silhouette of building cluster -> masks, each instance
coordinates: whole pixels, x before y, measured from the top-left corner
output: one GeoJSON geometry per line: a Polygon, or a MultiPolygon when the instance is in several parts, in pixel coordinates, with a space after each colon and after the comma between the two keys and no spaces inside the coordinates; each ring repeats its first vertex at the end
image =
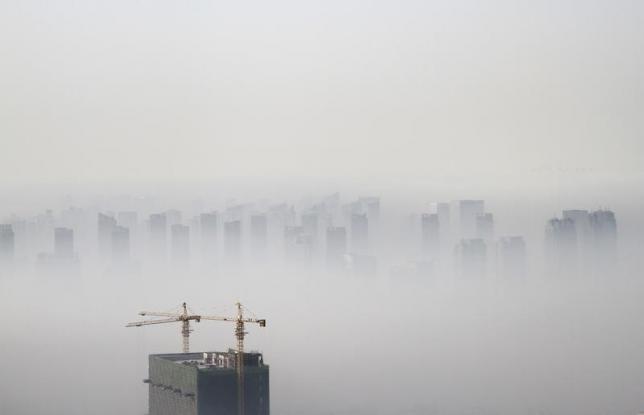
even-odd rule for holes
{"type": "Polygon", "coordinates": [[[614,212],[607,210],[599,210],[591,212],[584,210],[563,210],[561,218],[553,218],[547,221],[545,235],[545,248],[547,264],[551,273],[562,275],[593,274],[609,271],[617,264],[617,225],[614,212]]]}
{"type": "MultiPolygon", "coordinates": [[[[391,215],[383,217],[380,198],[373,196],[357,198],[344,204],[337,193],[324,197],[311,199],[298,205],[287,203],[232,203],[218,210],[206,209],[188,214],[182,209],[130,208],[119,211],[71,207],[56,214],[51,210],[29,218],[12,217],[0,226],[0,265],[36,263],[40,269],[74,267],[86,260],[107,270],[135,270],[144,267],[198,267],[223,272],[249,266],[282,266],[350,273],[367,276],[386,273],[392,276],[427,278],[452,274],[465,277],[483,277],[490,275],[509,277],[527,276],[529,246],[524,236],[517,233],[499,235],[496,215],[487,209],[485,200],[475,199],[430,203],[422,211],[409,215],[404,226],[391,215]]],[[[606,274],[616,265],[618,254],[617,220],[614,211],[569,209],[562,211],[561,216],[547,220],[543,237],[543,252],[548,275],[606,274]]]]}

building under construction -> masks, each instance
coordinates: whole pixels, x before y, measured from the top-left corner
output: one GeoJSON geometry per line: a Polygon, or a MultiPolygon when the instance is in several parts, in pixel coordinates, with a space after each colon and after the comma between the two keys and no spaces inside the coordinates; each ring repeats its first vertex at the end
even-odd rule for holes
{"type": "MultiPolygon", "coordinates": [[[[227,352],[160,354],[149,356],[149,378],[144,382],[149,383],[149,415],[237,415],[239,411],[238,391],[237,352],[232,349],[227,352]]],[[[264,364],[262,353],[243,353],[243,391],[244,411],[246,415],[269,415],[269,366],[264,364]]]]}

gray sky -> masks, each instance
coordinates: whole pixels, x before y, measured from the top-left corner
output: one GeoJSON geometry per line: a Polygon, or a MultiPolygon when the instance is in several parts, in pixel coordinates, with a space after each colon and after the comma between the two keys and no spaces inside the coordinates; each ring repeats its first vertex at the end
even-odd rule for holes
{"type": "Polygon", "coordinates": [[[165,180],[175,182],[233,177],[317,178],[371,181],[422,180],[435,175],[483,177],[510,183],[562,168],[590,172],[591,177],[641,177],[644,148],[642,137],[644,122],[644,1],[353,1],[147,1],[5,1],[0,2],[0,119],[0,186],[40,183],[76,184],[165,180]]]}

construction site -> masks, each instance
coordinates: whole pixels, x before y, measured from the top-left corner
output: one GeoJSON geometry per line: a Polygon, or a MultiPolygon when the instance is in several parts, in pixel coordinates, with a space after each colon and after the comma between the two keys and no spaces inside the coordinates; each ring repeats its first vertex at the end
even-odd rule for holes
{"type": "Polygon", "coordinates": [[[194,314],[184,302],[178,312],[141,311],[138,315],[157,317],[153,319],[128,323],[125,327],[134,327],[181,322],[182,353],[154,354],[149,356],[149,377],[143,381],[149,385],[149,415],[270,415],[269,366],[265,364],[261,353],[244,351],[245,326],[251,322],[265,328],[267,320],[244,316],[244,307],[238,302],[236,303],[237,315],[231,317],[194,314]],[[234,332],[236,340],[236,348],[231,348],[226,351],[190,352],[191,321],[198,322],[203,320],[230,322],[235,324],[234,332]]]}

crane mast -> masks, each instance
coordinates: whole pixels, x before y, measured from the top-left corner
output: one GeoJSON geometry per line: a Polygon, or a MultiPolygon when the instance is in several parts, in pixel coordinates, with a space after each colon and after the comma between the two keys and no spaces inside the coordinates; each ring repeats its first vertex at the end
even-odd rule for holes
{"type": "Polygon", "coordinates": [[[237,301],[237,319],[235,333],[237,340],[237,366],[236,364],[237,372],[238,394],[238,411],[239,415],[245,415],[244,400],[244,391],[245,387],[244,380],[244,339],[245,333],[244,328],[243,314],[241,304],[237,301]]]}
{"type": "Polygon", "coordinates": [[[244,382],[244,339],[247,332],[245,332],[245,323],[255,323],[262,327],[266,326],[266,319],[245,318],[243,314],[243,308],[241,303],[237,301],[236,305],[237,309],[237,313],[236,317],[205,316],[201,316],[201,319],[209,320],[235,322],[235,336],[237,340],[236,369],[238,393],[238,415],[245,415],[244,382]]]}

